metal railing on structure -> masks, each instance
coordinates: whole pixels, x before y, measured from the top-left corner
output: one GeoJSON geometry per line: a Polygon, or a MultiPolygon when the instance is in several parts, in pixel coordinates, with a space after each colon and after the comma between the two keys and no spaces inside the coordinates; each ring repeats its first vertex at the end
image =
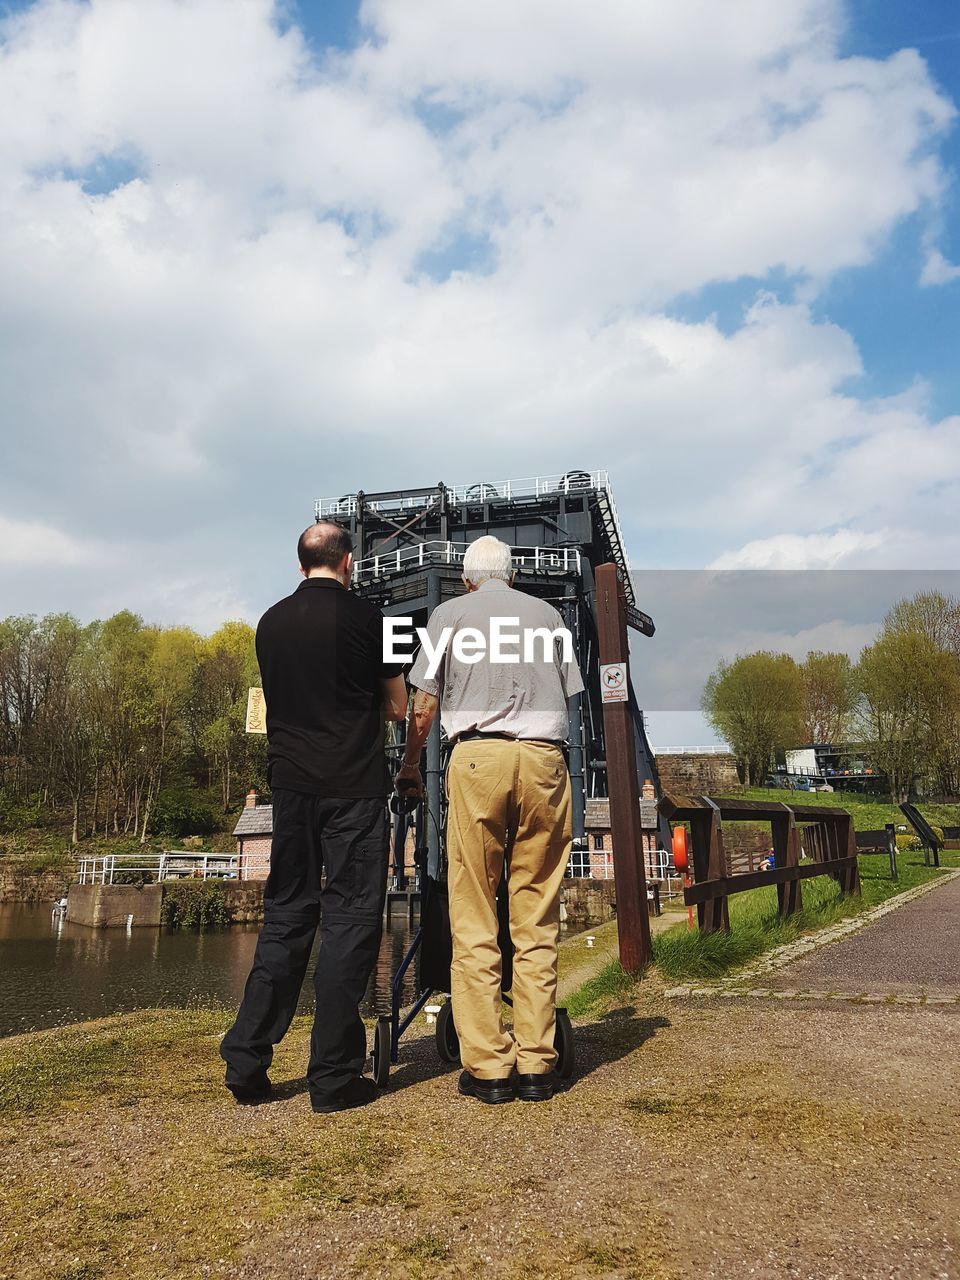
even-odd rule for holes
{"type": "MultiPolygon", "coordinates": [[[[683,891],[683,881],[673,864],[671,852],[663,849],[645,851],[645,873],[648,881],[658,881],[662,884],[661,897],[671,899],[681,896],[683,891]]],[[[614,880],[613,853],[609,850],[584,850],[575,850],[566,874],[570,878],[585,878],[605,880],[614,880]]]]}
{"type": "MultiPolygon", "coordinates": [[[[457,565],[462,563],[467,549],[467,544],[437,541],[430,541],[365,558],[354,564],[354,579],[358,582],[368,581],[397,573],[407,572],[410,568],[441,564],[457,565]]],[[[520,572],[525,570],[539,573],[581,573],[581,556],[578,550],[571,548],[513,547],[511,551],[514,565],[520,572]]]]}
{"type": "Polygon", "coordinates": [[[81,858],[79,864],[79,884],[110,884],[140,882],[158,882],[168,879],[197,878],[206,880],[212,878],[238,878],[239,855],[224,853],[184,853],[177,850],[158,854],[124,855],[107,855],[81,858]]]}
{"type": "MultiPolygon", "coordinates": [[[[609,493],[609,476],[606,470],[590,471],[573,471],[557,475],[540,476],[493,482],[482,481],[448,487],[447,492],[450,502],[457,505],[501,500],[536,499],[550,495],[592,492],[596,491],[609,493]]],[[[418,491],[413,493],[365,502],[366,509],[379,513],[394,513],[418,510],[430,500],[429,491],[418,491]]],[[[348,517],[356,513],[357,507],[356,495],[345,495],[338,498],[321,498],[315,502],[315,518],[334,517],[348,517]]],[[[617,520],[611,497],[612,520],[617,520]]]]}

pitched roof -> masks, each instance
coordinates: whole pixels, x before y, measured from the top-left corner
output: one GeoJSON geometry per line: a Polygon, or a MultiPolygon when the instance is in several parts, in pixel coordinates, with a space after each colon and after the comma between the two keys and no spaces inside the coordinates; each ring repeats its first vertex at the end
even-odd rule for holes
{"type": "Polygon", "coordinates": [[[244,836],[268,834],[272,834],[273,821],[272,804],[243,808],[233,833],[236,836],[244,836]]]}

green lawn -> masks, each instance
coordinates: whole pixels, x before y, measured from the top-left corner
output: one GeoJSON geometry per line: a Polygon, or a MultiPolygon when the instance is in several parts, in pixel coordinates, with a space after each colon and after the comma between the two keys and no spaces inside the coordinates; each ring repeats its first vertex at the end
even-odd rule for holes
{"type": "MultiPolygon", "coordinates": [[[[855,828],[859,830],[877,830],[890,823],[909,827],[898,806],[891,803],[888,797],[837,792],[832,793],[783,791],[767,788],[744,788],[735,798],[792,803],[805,805],[844,808],[853,815],[855,828]]],[[[948,805],[920,802],[917,806],[930,823],[941,826],[960,826],[960,805],[948,805]]]]}

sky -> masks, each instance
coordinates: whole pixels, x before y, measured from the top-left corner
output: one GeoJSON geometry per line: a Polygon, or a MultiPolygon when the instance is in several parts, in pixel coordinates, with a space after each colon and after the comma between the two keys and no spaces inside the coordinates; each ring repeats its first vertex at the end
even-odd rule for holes
{"type": "Polygon", "coordinates": [[[230,616],[252,620],[296,583],[294,544],[318,497],[443,481],[453,484],[607,467],[636,569],[948,570],[958,563],[960,255],[960,5],[950,0],[604,0],[597,4],[447,0],[300,0],[0,0],[0,615],[69,609],[85,620],[129,606],[149,620],[211,629],[230,616]]]}

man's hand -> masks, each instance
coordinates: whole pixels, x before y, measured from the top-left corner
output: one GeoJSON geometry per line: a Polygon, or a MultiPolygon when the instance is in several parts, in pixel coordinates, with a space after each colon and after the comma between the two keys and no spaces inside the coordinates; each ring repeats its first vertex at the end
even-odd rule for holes
{"type": "Polygon", "coordinates": [[[405,798],[413,797],[418,801],[422,799],[424,795],[423,780],[419,765],[405,762],[401,766],[396,776],[395,783],[395,788],[398,794],[405,798]]]}

